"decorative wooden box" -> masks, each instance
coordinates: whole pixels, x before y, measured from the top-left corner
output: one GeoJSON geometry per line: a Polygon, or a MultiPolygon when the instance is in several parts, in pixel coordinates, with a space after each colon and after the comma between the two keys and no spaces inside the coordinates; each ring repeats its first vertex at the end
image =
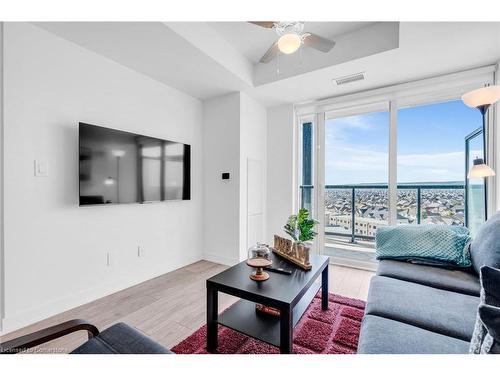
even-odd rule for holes
{"type": "Polygon", "coordinates": [[[306,270],[310,270],[312,267],[310,263],[309,258],[310,248],[302,244],[294,243],[290,240],[279,236],[274,234],[274,244],[273,248],[271,248],[273,252],[297,265],[298,266],[306,270]]]}

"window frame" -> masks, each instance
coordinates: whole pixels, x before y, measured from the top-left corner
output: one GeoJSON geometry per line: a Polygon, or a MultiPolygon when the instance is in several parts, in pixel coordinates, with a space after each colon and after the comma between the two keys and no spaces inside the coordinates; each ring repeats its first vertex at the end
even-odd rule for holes
{"type": "MultiPolygon", "coordinates": [[[[296,129],[307,119],[313,119],[313,137],[315,144],[313,162],[313,203],[314,219],[318,221],[320,228],[324,227],[325,215],[324,199],[325,195],[325,156],[324,143],[326,114],[334,113],[338,117],[374,112],[385,106],[389,114],[389,143],[388,172],[389,224],[395,224],[397,220],[397,117],[399,109],[460,99],[464,92],[489,84],[494,84],[496,69],[495,64],[484,67],[428,78],[340,96],[313,102],[298,104],[294,106],[296,124],[295,129],[295,153],[294,182],[295,186],[294,191],[300,190],[300,181],[297,175],[300,171],[302,156],[298,149],[301,142],[299,138],[301,133],[296,129]]],[[[494,111],[489,111],[486,123],[487,155],[491,168],[496,169],[495,156],[496,152],[495,137],[495,120],[494,111]]],[[[487,180],[486,185],[488,194],[487,199],[487,207],[488,213],[494,213],[496,205],[496,176],[487,180]]],[[[319,230],[318,239],[315,243],[316,252],[321,252],[324,244],[324,231],[319,230]]],[[[293,203],[294,209],[300,207],[300,194],[295,194],[293,203]]]]}

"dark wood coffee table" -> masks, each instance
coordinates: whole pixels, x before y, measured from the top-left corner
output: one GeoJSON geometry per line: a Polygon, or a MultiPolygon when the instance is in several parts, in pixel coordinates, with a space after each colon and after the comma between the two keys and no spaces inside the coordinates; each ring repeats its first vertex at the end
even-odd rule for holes
{"type": "Polygon", "coordinates": [[[320,288],[322,288],[322,309],[328,309],[328,268],[329,260],[328,256],[311,255],[310,260],[312,267],[310,271],[305,271],[280,257],[272,253],[273,267],[282,267],[294,270],[291,275],[271,273],[268,280],[259,282],[251,280],[249,276],[252,270],[244,261],[208,279],[206,283],[207,289],[207,350],[214,353],[217,348],[217,338],[218,324],[225,326],[278,347],[281,353],[292,353],[293,329],[320,288]],[[241,299],[218,316],[218,292],[229,294],[241,299]],[[280,317],[275,317],[256,312],[255,303],[260,303],[280,310],[280,317]],[[321,283],[315,282],[321,274],[321,283]]]}

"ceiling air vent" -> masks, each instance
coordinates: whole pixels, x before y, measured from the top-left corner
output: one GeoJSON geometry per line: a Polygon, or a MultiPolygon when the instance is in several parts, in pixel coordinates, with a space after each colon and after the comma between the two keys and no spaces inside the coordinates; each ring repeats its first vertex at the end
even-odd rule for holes
{"type": "Polygon", "coordinates": [[[333,80],[337,85],[341,85],[354,82],[357,81],[364,80],[365,78],[365,72],[361,72],[359,73],[353,74],[341,77],[335,78],[333,80]]]}

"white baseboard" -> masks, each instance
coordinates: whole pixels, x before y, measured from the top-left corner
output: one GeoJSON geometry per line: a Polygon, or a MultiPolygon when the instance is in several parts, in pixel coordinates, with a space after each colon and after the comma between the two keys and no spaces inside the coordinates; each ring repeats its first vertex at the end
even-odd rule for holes
{"type": "Polygon", "coordinates": [[[202,256],[196,256],[162,270],[154,270],[148,269],[133,279],[123,279],[117,280],[86,290],[74,293],[19,313],[14,316],[6,316],[3,320],[0,335],[4,335],[64,312],[109,295],[120,291],[183,267],[196,262],[202,260],[202,256]]]}
{"type": "Polygon", "coordinates": [[[228,266],[232,266],[240,262],[238,261],[240,260],[233,258],[228,257],[217,255],[219,254],[207,253],[203,253],[203,259],[214,263],[222,264],[228,266]]]}

